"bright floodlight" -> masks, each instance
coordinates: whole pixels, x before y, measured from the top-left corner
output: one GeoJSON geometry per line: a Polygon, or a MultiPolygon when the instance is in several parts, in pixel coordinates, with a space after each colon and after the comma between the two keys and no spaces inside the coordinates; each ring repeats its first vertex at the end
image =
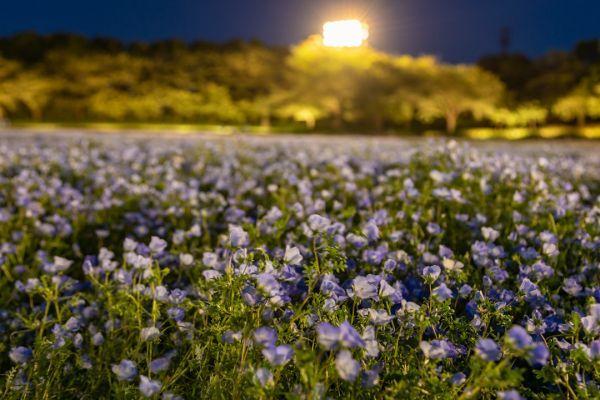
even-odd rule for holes
{"type": "Polygon", "coordinates": [[[368,26],[358,20],[340,20],[338,21],[331,21],[324,24],[323,29],[323,45],[330,47],[360,47],[369,35],[368,26]]]}

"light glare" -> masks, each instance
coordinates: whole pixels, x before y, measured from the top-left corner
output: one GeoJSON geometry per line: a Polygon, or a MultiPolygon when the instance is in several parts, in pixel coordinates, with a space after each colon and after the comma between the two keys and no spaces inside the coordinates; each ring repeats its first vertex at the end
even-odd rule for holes
{"type": "Polygon", "coordinates": [[[368,26],[360,21],[355,19],[353,20],[347,20],[331,21],[324,24],[323,29],[323,45],[330,47],[360,47],[369,36],[368,26]]]}

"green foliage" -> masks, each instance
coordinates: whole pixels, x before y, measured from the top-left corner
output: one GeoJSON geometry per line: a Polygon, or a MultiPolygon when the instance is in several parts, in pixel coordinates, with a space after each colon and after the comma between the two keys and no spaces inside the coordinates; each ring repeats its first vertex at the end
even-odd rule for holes
{"type": "Polygon", "coordinates": [[[466,125],[537,128],[548,120],[549,109],[553,111],[551,118],[584,123],[586,119],[600,118],[600,103],[594,69],[598,59],[591,46],[583,43],[572,53],[553,53],[535,60],[516,54],[485,57],[475,66],[442,64],[433,58],[385,54],[367,46],[355,48],[334,48],[323,46],[321,36],[315,35],[290,49],[271,48],[257,42],[232,42],[219,45],[200,42],[189,44],[176,40],[126,45],[111,39],[87,39],[73,35],[48,35],[22,34],[0,40],[0,92],[0,119],[61,121],[93,121],[213,124],[277,126],[303,126],[307,130],[321,129],[404,130],[439,128],[443,122],[449,134],[466,125]]]}

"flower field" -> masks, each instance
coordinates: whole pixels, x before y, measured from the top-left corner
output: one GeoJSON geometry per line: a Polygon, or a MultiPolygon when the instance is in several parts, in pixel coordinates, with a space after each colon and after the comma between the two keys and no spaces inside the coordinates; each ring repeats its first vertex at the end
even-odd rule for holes
{"type": "Polygon", "coordinates": [[[479,149],[455,142],[422,142],[414,145],[393,141],[292,139],[288,142],[257,139],[191,139],[42,136],[0,138],[0,398],[52,399],[151,398],[174,399],[227,398],[335,399],[358,398],[407,399],[600,399],[600,157],[597,152],[523,152],[497,148],[479,149]]]}

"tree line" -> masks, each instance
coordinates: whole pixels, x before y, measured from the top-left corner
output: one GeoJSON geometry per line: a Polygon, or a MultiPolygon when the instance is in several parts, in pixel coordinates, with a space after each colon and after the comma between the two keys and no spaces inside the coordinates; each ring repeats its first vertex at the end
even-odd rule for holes
{"type": "Polygon", "coordinates": [[[572,51],[551,53],[536,59],[517,54],[503,54],[484,57],[475,65],[453,65],[441,63],[433,57],[385,54],[369,47],[343,48],[324,47],[319,36],[314,36],[291,48],[270,47],[255,41],[234,41],[222,44],[168,40],[151,43],[134,42],[127,44],[114,39],[92,39],[70,34],[39,35],[34,33],[24,33],[0,39],[0,119],[60,121],[128,121],[247,125],[294,125],[307,130],[419,130],[444,128],[451,134],[460,126],[535,127],[546,123],[562,121],[581,125],[600,117],[600,40],[581,42],[572,51]]]}

